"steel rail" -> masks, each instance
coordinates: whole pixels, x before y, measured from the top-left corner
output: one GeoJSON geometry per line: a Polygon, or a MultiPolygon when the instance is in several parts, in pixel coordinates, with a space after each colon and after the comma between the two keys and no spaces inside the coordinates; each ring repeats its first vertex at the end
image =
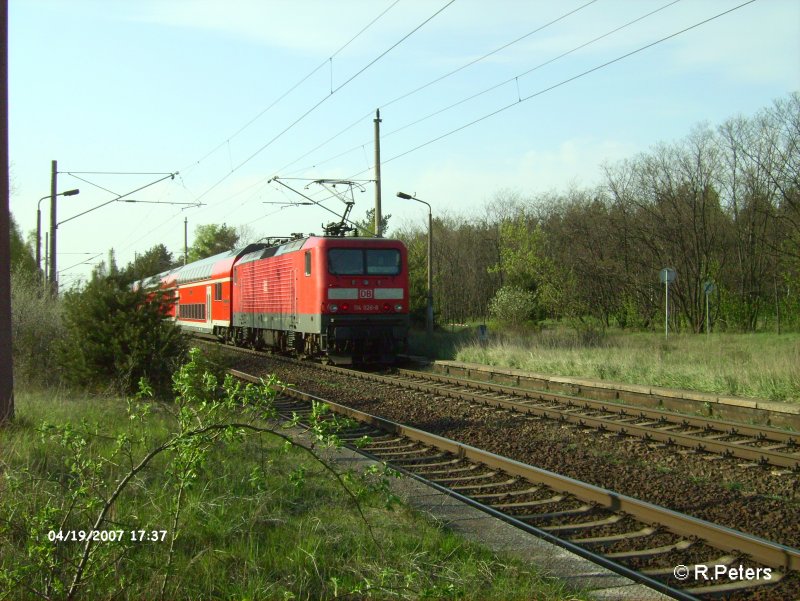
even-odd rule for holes
{"type": "MultiPolygon", "coordinates": [[[[390,465],[393,469],[459,501],[480,510],[517,528],[562,548],[611,571],[681,601],[698,601],[698,597],[682,590],[673,588],[661,581],[611,560],[606,557],[543,530],[443,485],[432,481],[400,465],[390,465]]],[[[397,435],[406,436],[423,444],[427,444],[442,451],[455,454],[462,458],[468,458],[467,454],[462,454],[461,449],[473,448],[447,439],[374,416],[316,396],[290,388],[281,389],[280,394],[306,402],[318,402],[327,404],[332,411],[397,435]]],[[[254,383],[259,383],[261,379],[234,369],[228,369],[233,376],[254,383]]],[[[387,460],[365,449],[350,447],[357,452],[370,459],[383,463],[387,460]]]]}
{"type": "MultiPolygon", "coordinates": [[[[418,383],[404,379],[347,370],[343,370],[358,378],[395,384],[423,392],[485,404],[521,413],[533,414],[540,417],[563,421],[617,433],[636,436],[649,440],[682,446],[693,449],[727,455],[755,462],[759,462],[792,469],[800,469],[800,455],[783,453],[769,448],[748,446],[741,443],[721,441],[690,434],[661,430],[656,427],[621,422],[609,417],[600,417],[574,412],[586,400],[570,397],[571,403],[567,409],[555,407],[544,407],[533,404],[505,400],[459,390],[450,390],[441,386],[418,383]]],[[[505,386],[506,391],[494,386],[488,390],[551,402],[551,399],[539,397],[539,392],[515,390],[505,386]]],[[[451,384],[467,388],[472,387],[457,380],[451,384]]],[[[715,422],[709,420],[703,428],[712,428],[715,422]]],[[[646,419],[646,416],[641,413],[629,417],[646,419]]],[[[598,401],[594,401],[609,411],[608,406],[598,401]]],[[[674,425],[684,426],[685,424],[673,421],[674,425]]],[[[601,410],[593,405],[592,410],[601,410]]],[[[626,408],[640,412],[637,408],[626,408]]],[[[672,420],[676,419],[673,413],[672,420]]]]}
{"type": "Polygon", "coordinates": [[[789,446],[797,445],[800,452],[800,432],[764,426],[755,426],[738,422],[688,415],[665,410],[655,409],[628,404],[621,400],[613,401],[586,398],[568,394],[524,388],[471,379],[414,370],[398,369],[399,374],[436,381],[454,383],[465,383],[469,386],[480,389],[502,391],[513,395],[575,405],[602,411],[626,413],[626,409],[633,411],[644,418],[668,421],[688,426],[706,429],[710,427],[718,431],[733,435],[739,435],[779,442],[789,446]]]}
{"type": "MultiPolygon", "coordinates": [[[[710,452],[758,463],[763,463],[794,470],[800,470],[800,441],[796,433],[778,429],[744,425],[739,423],[688,416],[671,412],[578,397],[562,394],[525,389],[410,370],[398,370],[414,378],[444,382],[454,385],[500,393],[532,400],[565,404],[569,408],[543,407],[523,402],[511,401],[412,382],[397,377],[381,375],[328,365],[316,365],[317,368],[362,379],[398,385],[423,392],[489,405],[516,412],[593,428],[704,452],[710,452]],[[799,447],[796,453],[786,453],[767,447],[748,446],[748,440],[737,442],[717,440],[699,435],[666,430],[667,422],[677,427],[698,428],[711,434],[750,436],[761,441],[773,441],[789,447],[799,447]],[[623,418],[648,419],[666,423],[659,426],[627,423],[611,417],[592,416],[576,412],[579,408],[618,414],[623,418]]],[[[262,355],[257,351],[236,347],[225,347],[240,353],[262,355]]],[[[287,357],[274,356],[270,358],[288,362],[294,361],[287,357]]]]}
{"type": "MultiPolygon", "coordinates": [[[[644,523],[658,525],[679,536],[702,539],[712,547],[739,555],[746,555],[756,562],[785,572],[800,569],[800,550],[722,526],[564,476],[408,426],[400,424],[291,388],[281,388],[281,394],[305,402],[323,402],[335,412],[372,426],[432,447],[461,459],[466,459],[572,496],[614,512],[625,513],[644,523]]],[[[556,544],[609,569],[678,599],[696,599],[695,594],[705,594],[702,589],[693,589],[689,592],[673,588],[660,581],[524,522],[464,495],[411,473],[413,477],[500,519],[556,544]]],[[[247,381],[260,382],[259,378],[231,368],[230,374],[247,381]]],[[[370,452],[358,449],[366,455],[370,452]]],[[[377,453],[375,459],[382,460],[377,453]]]]}
{"type": "Polygon", "coordinates": [[[595,382],[556,376],[551,378],[538,374],[527,373],[517,370],[450,362],[435,362],[434,369],[448,375],[510,385],[531,390],[537,390],[613,402],[618,402],[693,415],[704,415],[729,420],[740,424],[759,423],[776,428],[785,428],[800,437],[800,412],[790,404],[765,400],[728,397],[724,394],[663,388],[655,386],[624,383],[595,382]]]}

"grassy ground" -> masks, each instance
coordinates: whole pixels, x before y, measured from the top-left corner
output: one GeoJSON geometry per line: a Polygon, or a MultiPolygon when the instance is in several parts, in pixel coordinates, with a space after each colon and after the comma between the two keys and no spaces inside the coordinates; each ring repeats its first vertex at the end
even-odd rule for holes
{"type": "Polygon", "coordinates": [[[613,331],[587,345],[575,333],[563,328],[551,328],[527,335],[493,335],[484,347],[473,339],[461,345],[455,354],[456,360],[522,369],[552,375],[585,377],[611,381],[678,388],[781,401],[800,402],[800,334],[714,334],[710,336],[689,334],[671,335],[667,343],[662,334],[613,331]]]}
{"type": "MultiPolygon", "coordinates": [[[[165,599],[279,599],[360,598],[559,599],[574,598],[561,585],[536,573],[531,567],[494,555],[459,538],[400,505],[387,508],[384,495],[353,481],[350,485],[361,494],[362,507],[378,545],[338,482],[302,450],[285,450],[281,444],[264,435],[228,442],[212,450],[183,499],[172,570],[165,588],[165,599]]],[[[35,429],[43,421],[74,424],[76,431],[89,432],[90,457],[100,462],[106,481],[101,491],[108,496],[116,479],[129,468],[129,458],[110,452],[121,438],[137,426],[127,417],[125,400],[69,397],[64,394],[18,392],[16,422],[0,434],[0,599],[36,598],[29,587],[43,589],[49,576],[53,599],[64,598],[59,579],[68,584],[78,542],[48,543],[47,531],[63,528],[88,528],[90,522],[67,517],[60,504],[74,474],[70,463],[85,452],[39,435],[35,429]]],[[[82,598],[105,599],[159,598],[170,538],[163,542],[101,543],[107,551],[103,565],[96,565],[82,598]]],[[[116,528],[171,531],[176,490],[165,472],[169,465],[159,461],[139,475],[118,502],[111,517],[116,528]]],[[[148,437],[156,444],[174,426],[169,406],[155,404],[146,426],[148,437]]]]}

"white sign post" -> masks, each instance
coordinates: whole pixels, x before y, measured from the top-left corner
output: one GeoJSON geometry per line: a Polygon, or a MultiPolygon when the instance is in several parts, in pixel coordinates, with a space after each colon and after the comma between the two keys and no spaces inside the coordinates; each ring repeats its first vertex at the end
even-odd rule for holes
{"type": "Polygon", "coordinates": [[[668,329],[669,307],[669,286],[676,278],[676,270],[669,268],[665,268],[660,271],[660,280],[665,286],[665,339],[668,339],[668,329]]]}

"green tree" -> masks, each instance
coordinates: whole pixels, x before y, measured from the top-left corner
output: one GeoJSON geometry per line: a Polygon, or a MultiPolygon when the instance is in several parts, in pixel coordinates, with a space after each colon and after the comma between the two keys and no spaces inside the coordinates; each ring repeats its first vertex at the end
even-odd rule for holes
{"type": "Polygon", "coordinates": [[[130,280],[135,281],[164,272],[175,266],[173,255],[164,244],[157,244],[142,254],[136,256],[135,260],[127,265],[125,269],[125,274],[130,280]]]}
{"type": "Polygon", "coordinates": [[[34,275],[38,272],[33,249],[25,242],[12,214],[10,217],[10,259],[12,271],[21,271],[30,275],[34,275]]]}
{"type": "Polygon", "coordinates": [[[168,391],[172,374],[185,350],[185,341],[179,329],[164,317],[169,301],[164,293],[141,290],[133,290],[125,276],[112,269],[109,275],[96,273],[84,289],[68,291],[64,296],[63,303],[65,336],[57,346],[58,360],[63,369],[65,379],[73,384],[90,388],[106,388],[111,381],[123,392],[130,392],[134,390],[140,378],[145,377],[160,391],[168,391]]]}
{"type": "Polygon", "coordinates": [[[543,231],[523,214],[515,218],[502,222],[499,227],[500,239],[500,255],[498,264],[489,270],[501,274],[505,285],[526,290],[535,291],[538,285],[539,267],[543,254],[543,231]]]}
{"type": "Polygon", "coordinates": [[[565,292],[565,285],[573,281],[565,274],[560,272],[547,250],[548,245],[547,233],[541,225],[523,213],[514,218],[503,221],[499,227],[499,262],[494,266],[489,268],[490,273],[500,273],[505,286],[533,293],[539,314],[545,313],[556,316],[570,315],[573,311],[563,303],[571,297],[565,292]]]}
{"type": "Polygon", "coordinates": [[[192,262],[218,254],[233,249],[239,240],[239,235],[234,227],[230,227],[224,223],[220,225],[214,224],[200,225],[195,228],[195,238],[193,243],[188,250],[188,262],[192,262]]]}
{"type": "MultiPolygon", "coordinates": [[[[354,221],[355,230],[352,232],[352,236],[357,237],[371,237],[374,235],[375,227],[375,208],[371,208],[367,210],[363,219],[354,221]]],[[[382,214],[381,219],[381,231],[384,236],[387,235],[389,219],[391,218],[391,214],[382,214]]]]}

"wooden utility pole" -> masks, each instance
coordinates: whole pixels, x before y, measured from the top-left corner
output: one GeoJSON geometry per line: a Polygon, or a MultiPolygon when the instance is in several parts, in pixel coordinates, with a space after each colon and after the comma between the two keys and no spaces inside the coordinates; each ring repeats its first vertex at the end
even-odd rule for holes
{"type": "Polygon", "coordinates": [[[376,108],[376,118],[374,119],[375,155],[375,237],[382,237],[381,226],[382,219],[381,206],[381,175],[380,168],[381,164],[380,153],[380,111],[376,108]]]}
{"type": "Polygon", "coordinates": [[[49,281],[52,293],[55,297],[58,293],[57,268],[56,256],[57,246],[57,237],[56,233],[57,225],[56,199],[57,195],[57,161],[53,160],[51,164],[51,193],[50,216],[50,274],[49,281]]]}
{"type": "Polygon", "coordinates": [[[0,424],[11,421],[14,416],[14,397],[13,374],[10,278],[10,197],[8,131],[8,7],[7,0],[0,0],[0,63],[0,90],[3,100],[0,116],[0,176],[0,354],[0,424]]]}

